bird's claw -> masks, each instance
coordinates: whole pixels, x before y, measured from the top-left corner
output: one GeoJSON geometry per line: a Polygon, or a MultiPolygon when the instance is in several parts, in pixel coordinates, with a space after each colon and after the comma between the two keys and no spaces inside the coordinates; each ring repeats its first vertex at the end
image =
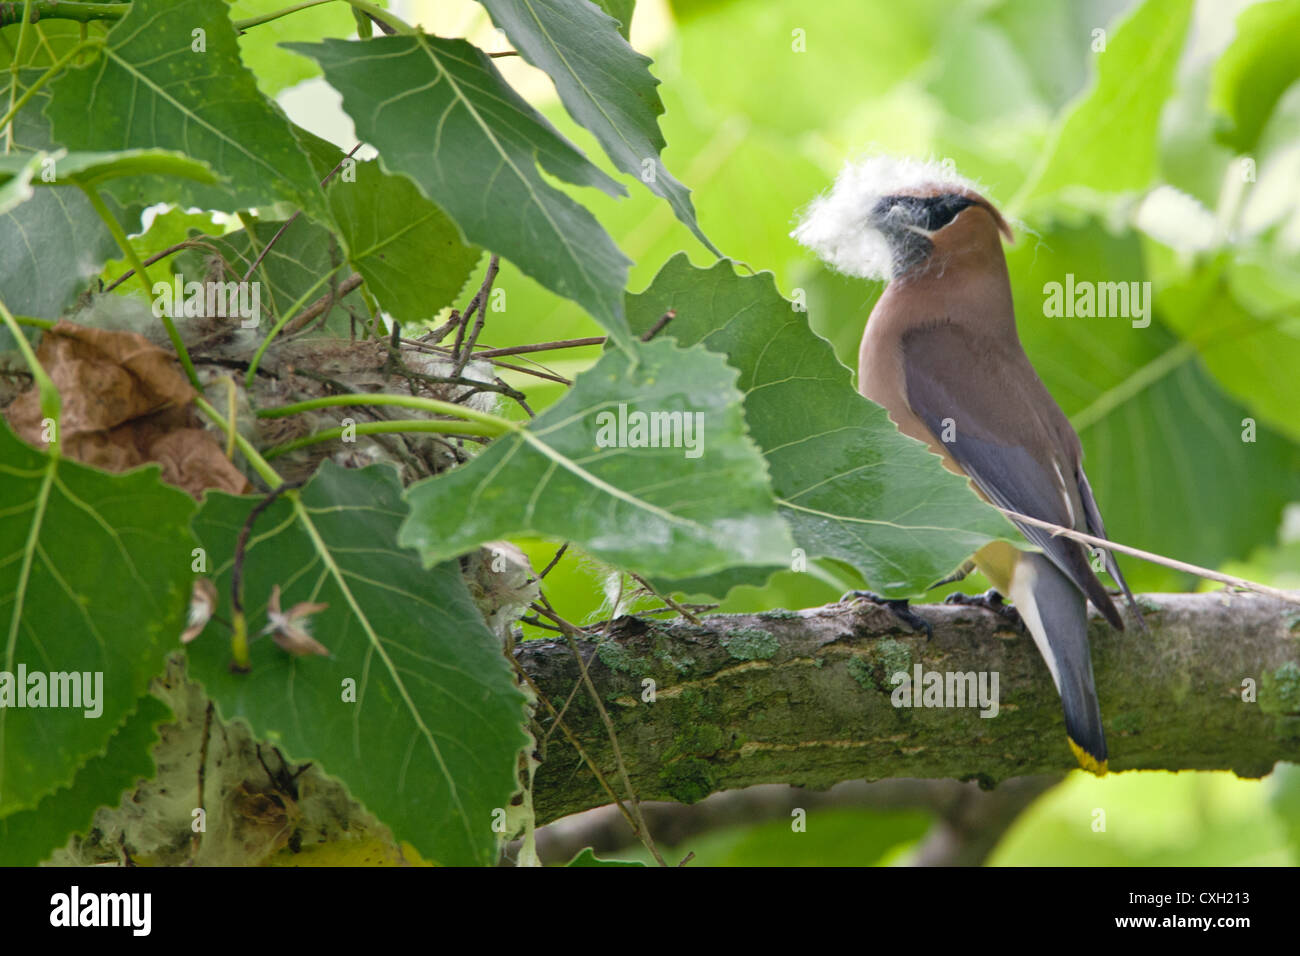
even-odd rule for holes
{"type": "Polygon", "coordinates": [[[886,609],[897,619],[915,631],[923,632],[928,641],[933,637],[933,627],[928,621],[911,610],[907,599],[887,599],[870,591],[854,590],[845,593],[840,599],[839,603],[857,599],[864,600],[886,609]]]}
{"type": "Polygon", "coordinates": [[[1012,625],[1018,628],[1023,627],[1023,619],[1015,608],[1005,603],[1001,594],[995,589],[990,589],[979,595],[971,595],[960,592],[954,592],[946,597],[944,603],[954,605],[981,607],[994,613],[1012,625]]]}

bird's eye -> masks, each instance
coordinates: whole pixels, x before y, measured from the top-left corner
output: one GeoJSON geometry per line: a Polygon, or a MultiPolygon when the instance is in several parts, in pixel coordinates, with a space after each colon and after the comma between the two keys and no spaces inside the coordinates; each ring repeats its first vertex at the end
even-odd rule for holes
{"type": "Polygon", "coordinates": [[[949,194],[930,198],[926,202],[925,228],[931,231],[936,231],[942,228],[952,221],[960,212],[974,204],[974,201],[964,196],[953,194],[949,194]]]}

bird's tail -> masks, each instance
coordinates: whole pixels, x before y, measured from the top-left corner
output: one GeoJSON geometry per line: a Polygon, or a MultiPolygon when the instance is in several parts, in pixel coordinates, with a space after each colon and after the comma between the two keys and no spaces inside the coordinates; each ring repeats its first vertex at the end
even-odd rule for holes
{"type": "Polygon", "coordinates": [[[1011,596],[1048,666],[1061,698],[1070,745],[1081,767],[1098,775],[1107,773],[1107,749],[1095,687],[1087,629],[1086,599],[1074,584],[1044,554],[1025,552],[1020,555],[1011,586],[1011,596]]]}

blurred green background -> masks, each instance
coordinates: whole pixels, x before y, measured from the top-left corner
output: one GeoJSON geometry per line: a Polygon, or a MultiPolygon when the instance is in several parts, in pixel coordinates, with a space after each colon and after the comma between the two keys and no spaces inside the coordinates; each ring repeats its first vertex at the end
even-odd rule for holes
{"type": "MultiPolygon", "coordinates": [[[[784,295],[806,297],[810,322],[852,369],[862,328],[882,286],[829,273],[787,236],[800,209],[829,186],[845,160],[876,151],[949,161],[1007,213],[1018,238],[1007,250],[1022,342],[1044,381],[1081,433],[1093,486],[1115,540],[1282,587],[1300,588],[1300,73],[1300,0],[909,0],[637,0],[630,37],[662,82],[666,165],[692,190],[701,226],[721,250],[754,270],[771,270],[784,295]],[[1077,280],[1151,282],[1155,315],[1146,329],[1121,319],[1045,317],[1044,284],[1077,280]]],[[[1300,861],[1300,771],[1282,767],[1265,781],[1247,781],[1225,773],[1130,773],[1098,779],[1077,772],[1029,806],[988,857],[994,864],[1293,864],[1300,861]],[[1106,811],[1106,830],[1094,829],[1097,809],[1106,811]]],[[[928,816],[844,808],[810,813],[805,833],[792,833],[788,818],[716,831],[683,845],[703,864],[905,863],[929,826],[928,816]]],[[[627,200],[571,188],[635,262],[629,288],[639,291],[679,249],[701,266],[712,258],[662,202],[631,181],[627,200]]],[[[504,264],[495,287],[506,291],[507,310],[491,314],[482,342],[497,347],[600,334],[595,321],[504,264]]],[[[347,149],[356,141],[336,98],[301,58],[286,56],[262,34],[245,42],[244,56],[294,119],[347,149]]],[[[569,621],[588,622],[630,609],[620,575],[572,549],[545,581],[551,601],[569,621]]],[[[827,575],[780,573],[765,589],[738,588],[721,607],[725,611],[807,607],[835,601],[844,586],[867,584],[842,567],[827,575]]],[[[467,36],[491,52],[507,48],[472,0],[392,0],[392,9],[442,35],[467,36]]],[[[514,57],[496,60],[510,81],[616,179],[597,142],[565,115],[547,78],[514,57]]],[[[1134,590],[1187,590],[1204,585],[1163,567],[1121,559],[1134,590]]],[[[592,347],[513,359],[571,377],[595,360],[592,347]]],[[[538,410],[558,398],[562,387],[513,372],[508,377],[538,410]]],[[[558,542],[519,540],[538,568],[549,562],[558,542]]],[[[313,39],[305,18],[289,17],[278,40],[313,39]]],[[[988,585],[973,575],[962,589],[980,591],[988,585]]]]}

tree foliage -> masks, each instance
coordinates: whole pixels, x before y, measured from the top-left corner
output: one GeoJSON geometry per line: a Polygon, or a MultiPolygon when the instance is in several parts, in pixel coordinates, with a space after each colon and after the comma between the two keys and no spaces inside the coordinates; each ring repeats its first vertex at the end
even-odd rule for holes
{"type": "MultiPolygon", "coordinates": [[[[626,611],[637,587],[714,599],[737,611],[816,602],[861,584],[891,596],[915,595],[1010,526],[853,388],[854,342],[879,287],[831,274],[802,258],[785,236],[792,212],[826,186],[840,158],[864,146],[945,156],[983,182],[1023,228],[1008,255],[1023,343],[1082,436],[1093,484],[1115,539],[1216,567],[1272,545],[1286,504],[1300,499],[1297,195],[1280,184],[1299,129],[1293,0],[1269,0],[1244,12],[1232,42],[1190,53],[1191,0],[1143,0],[1094,24],[1071,3],[1006,0],[950,17],[947,5],[748,3],[674,4],[681,26],[661,73],[629,40],[632,0],[481,0],[479,31],[439,37],[361,0],[290,6],[259,0],[134,0],[62,11],[53,3],[4,5],[0,47],[0,406],[0,593],[4,670],[103,673],[103,713],[0,708],[0,834],[0,862],[39,861],[152,769],[150,750],[165,712],[146,690],[186,631],[185,663],[225,721],[242,721],[291,761],[317,763],[421,858],[444,864],[490,863],[519,820],[531,711],[501,646],[526,612],[529,636],[597,612],[626,611]],[[1151,323],[1047,316],[1044,293],[1065,277],[1148,286],[1151,323]],[[275,95],[308,78],[334,88],[359,142],[331,143],[298,123],[275,95]],[[761,43],[761,71],[722,55],[740,35],[761,43]],[[570,555],[538,595],[535,575],[563,541],[570,555]],[[567,360],[529,350],[584,335],[567,360]],[[559,101],[541,93],[517,60],[544,74],[559,101]],[[520,542],[535,560],[523,572],[503,539],[520,542]]],[[[1159,567],[1134,567],[1135,588],[1182,588],[1190,579],[1159,567]]]]}

